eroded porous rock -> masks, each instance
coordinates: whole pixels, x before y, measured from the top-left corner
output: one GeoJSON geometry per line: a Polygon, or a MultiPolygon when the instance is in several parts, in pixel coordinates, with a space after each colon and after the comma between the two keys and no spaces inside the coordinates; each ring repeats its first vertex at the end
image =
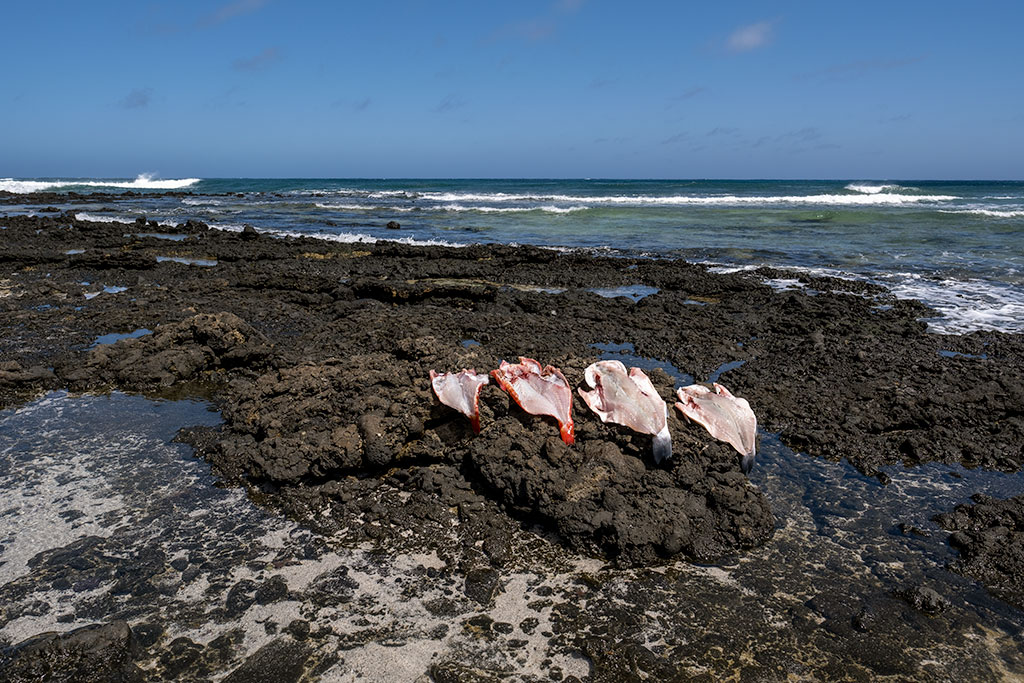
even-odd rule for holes
{"type": "Polygon", "coordinates": [[[0,679],[12,683],[33,683],[44,680],[59,683],[131,683],[144,681],[144,677],[132,660],[134,647],[131,628],[123,620],[110,623],[86,626],[64,633],[46,633],[37,635],[0,652],[0,679]]]}
{"type": "Polygon", "coordinates": [[[979,493],[971,497],[975,504],[958,505],[952,512],[939,515],[934,519],[943,527],[953,532],[949,540],[951,545],[960,551],[960,558],[951,565],[955,571],[978,579],[1000,598],[1024,609],[1024,494],[1001,501],[979,493]]]}
{"type": "Polygon", "coordinates": [[[399,459],[440,458],[432,448],[439,444],[418,441],[429,409],[425,388],[418,386],[407,366],[388,354],[365,354],[318,364],[284,368],[237,384],[238,400],[224,407],[226,437],[213,446],[208,455],[222,476],[265,479],[280,483],[296,483],[310,477],[319,478],[365,470],[381,470],[399,459]]]}
{"type": "Polygon", "coordinates": [[[615,438],[582,441],[573,449],[554,436],[540,440],[515,417],[506,417],[470,445],[471,466],[488,488],[509,508],[552,527],[569,546],[580,552],[603,555],[625,565],[648,564],[680,554],[705,561],[763,543],[772,533],[774,518],[764,495],[748,484],[746,477],[732,467],[732,456],[721,450],[682,450],[664,467],[656,467],[648,454],[650,437],[636,439],[622,434],[626,453],[615,438]]]}
{"type": "Polygon", "coordinates": [[[19,398],[30,396],[41,391],[58,386],[59,384],[53,370],[39,365],[25,367],[17,361],[12,360],[0,362],[0,406],[19,398]]]}
{"type": "Polygon", "coordinates": [[[443,528],[448,500],[497,567],[508,554],[501,541],[503,524],[540,525],[559,534],[570,547],[635,564],[678,555],[709,559],[762,543],[771,534],[771,515],[761,494],[740,474],[737,454],[669,411],[675,456],[658,468],[651,463],[649,438],[601,423],[576,400],[577,446],[559,450],[550,421],[525,415],[497,386],[485,387],[480,398],[482,433],[476,438],[465,417],[439,404],[430,393],[429,372],[474,368],[481,373],[524,355],[558,367],[575,386],[587,365],[612,352],[628,365],[647,363],[666,369],[648,374],[667,401],[676,385],[718,377],[734,394],[748,399],[763,428],[802,452],[841,460],[884,478],[881,466],[941,461],[1010,471],[1024,463],[1024,337],[988,332],[960,336],[929,334],[923,318],[937,314],[918,302],[901,301],[876,286],[797,274],[806,291],[776,292],[762,280],[788,275],[779,271],[721,274],[682,260],[606,257],[530,247],[479,245],[458,249],[391,243],[338,244],[307,238],[264,239],[189,222],[172,229],[186,238],[172,242],[144,237],[132,223],[85,221],[72,212],[4,218],[4,251],[0,256],[0,311],[7,315],[0,345],[0,405],[11,405],[36,391],[56,388],[146,391],[197,386],[214,399],[226,419],[220,430],[197,430],[185,439],[213,464],[216,474],[246,484],[285,510],[326,531],[356,530],[360,540],[400,541],[397,529],[443,528]],[[154,333],[93,348],[98,336],[140,329],[154,333]],[[643,286],[643,298],[598,296],[596,288],[643,286]],[[165,261],[168,255],[215,264],[202,267],[165,261]]]}
{"type": "Polygon", "coordinates": [[[65,367],[60,370],[63,379],[76,389],[94,388],[108,385],[141,388],[164,387],[186,381],[210,380],[213,373],[237,368],[256,369],[266,364],[271,354],[271,346],[265,337],[233,313],[222,312],[213,314],[198,314],[180,322],[159,326],[152,334],[97,346],[90,350],[80,367],[65,367]]]}
{"type": "MultiPolygon", "coordinates": [[[[554,530],[567,545],[582,553],[606,557],[626,566],[642,565],[681,555],[707,561],[764,543],[772,534],[774,518],[766,500],[738,469],[738,457],[727,445],[710,442],[700,429],[671,415],[669,422],[678,453],[661,467],[653,465],[650,437],[596,421],[578,398],[574,401],[580,438],[572,448],[563,444],[551,419],[527,415],[499,388],[487,385],[481,393],[482,433],[477,437],[465,417],[435,401],[430,392],[425,365],[413,359],[419,355],[399,342],[396,355],[379,352],[278,370],[233,385],[240,399],[224,407],[225,424],[219,438],[187,437],[224,477],[274,486],[284,508],[330,531],[319,510],[358,512],[368,495],[366,483],[389,472],[406,493],[428,491],[436,504],[447,498],[464,516],[477,509],[487,519],[477,491],[496,501],[521,520],[554,530]]],[[[408,518],[415,507],[401,512],[373,502],[371,512],[381,526],[364,526],[364,531],[379,538],[389,525],[415,530],[425,522],[408,518]]],[[[488,554],[501,564],[501,533],[485,533],[488,554]]],[[[568,374],[575,377],[588,358],[567,359],[568,374]]],[[[663,373],[653,373],[667,395],[672,381],[663,373]]],[[[419,515],[428,520],[437,515],[426,506],[419,515]]]]}
{"type": "Polygon", "coordinates": [[[263,646],[252,655],[240,666],[223,679],[225,683],[293,683],[299,680],[304,672],[304,666],[310,655],[310,648],[287,638],[278,638],[263,646]]]}

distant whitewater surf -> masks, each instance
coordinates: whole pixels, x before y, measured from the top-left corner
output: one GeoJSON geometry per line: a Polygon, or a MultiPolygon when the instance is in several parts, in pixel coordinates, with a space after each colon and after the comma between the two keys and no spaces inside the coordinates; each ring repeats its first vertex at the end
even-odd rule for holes
{"type": "Polygon", "coordinates": [[[172,179],[157,179],[153,174],[140,174],[134,180],[120,179],[89,179],[17,180],[10,178],[0,179],[0,190],[15,193],[25,193],[49,191],[67,191],[79,188],[100,189],[104,188],[142,190],[177,190],[192,186],[200,182],[200,178],[172,179]]]}
{"type": "Polygon", "coordinates": [[[482,242],[537,245],[561,250],[676,258],[748,270],[764,265],[877,282],[900,296],[918,298],[937,309],[930,328],[941,333],[986,330],[1024,331],[1024,182],[845,180],[783,181],[672,180],[278,179],[159,179],[149,174],[130,179],[0,179],[0,190],[21,193],[34,191],[79,192],[134,190],[140,195],[111,204],[74,197],[63,203],[48,197],[47,204],[76,213],[83,220],[131,222],[141,216],[167,226],[193,218],[224,230],[242,230],[246,224],[273,235],[303,235],[344,242],[396,241],[418,245],[462,246],[482,242]],[[188,197],[163,196],[159,190],[186,190],[188,197]],[[385,228],[389,222],[399,222],[400,230],[385,228]]]}

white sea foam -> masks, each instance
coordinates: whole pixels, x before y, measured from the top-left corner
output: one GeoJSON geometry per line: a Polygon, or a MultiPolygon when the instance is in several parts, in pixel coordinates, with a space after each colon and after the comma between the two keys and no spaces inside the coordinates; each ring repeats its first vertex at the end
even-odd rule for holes
{"type": "Polygon", "coordinates": [[[92,222],[112,223],[116,222],[127,223],[133,223],[135,219],[133,217],[113,216],[100,215],[83,212],[79,212],[74,215],[76,220],[92,222]]]}
{"type": "Polygon", "coordinates": [[[975,209],[942,210],[941,213],[978,215],[997,218],[1015,218],[1024,217],[1024,210],[998,210],[974,208],[975,209]]]}
{"type": "Polygon", "coordinates": [[[185,197],[181,199],[181,203],[188,206],[220,206],[226,204],[225,200],[207,197],[185,197]]]}
{"type": "MultiPolygon", "coordinates": [[[[966,280],[928,278],[916,273],[898,272],[875,276],[822,267],[797,267],[786,265],[785,270],[804,273],[817,277],[835,277],[850,280],[865,281],[885,286],[897,298],[918,300],[937,310],[941,316],[927,320],[929,331],[941,334],[962,334],[981,330],[1024,333],[1024,291],[1013,285],[974,278],[966,280]]],[[[760,265],[736,265],[705,261],[711,272],[720,273],[744,272],[758,269],[760,265]]],[[[783,281],[768,281],[769,286],[783,281]]]]}
{"type": "Polygon", "coordinates": [[[1004,284],[979,279],[963,280],[944,279],[940,280],[928,279],[909,274],[902,274],[903,278],[893,283],[887,283],[894,295],[901,298],[911,298],[921,300],[941,313],[941,318],[928,320],[930,331],[947,334],[961,334],[979,330],[986,330],[1016,333],[1024,332],[1024,292],[1019,288],[1004,284]]]}
{"type": "Polygon", "coordinates": [[[686,195],[653,196],[643,195],[618,195],[586,196],[553,194],[547,195],[492,193],[467,193],[437,192],[423,193],[422,198],[438,202],[488,202],[541,201],[568,203],[577,205],[666,206],[709,206],[786,204],[801,205],[894,205],[949,202],[959,198],[951,195],[912,195],[884,192],[868,194],[763,195],[755,196],[731,195],[696,196],[686,195]]]}
{"type": "MultiPolygon", "coordinates": [[[[391,242],[416,246],[439,246],[460,248],[469,246],[468,244],[435,239],[429,239],[423,240],[410,237],[392,238],[381,238],[363,233],[342,233],[302,232],[286,230],[259,228],[260,233],[278,237],[305,237],[343,243],[362,243],[371,244],[379,242],[391,242]]],[[[232,224],[209,224],[212,228],[235,232],[239,232],[244,229],[244,226],[232,224]]]]}
{"type": "Polygon", "coordinates": [[[241,232],[245,229],[245,225],[241,224],[221,223],[215,224],[210,222],[209,227],[212,228],[232,232],[241,232]]]}
{"type": "Polygon", "coordinates": [[[445,211],[462,212],[499,213],[522,213],[538,211],[549,213],[563,214],[586,210],[590,208],[586,206],[574,206],[562,207],[550,205],[527,207],[502,207],[480,206],[467,206],[459,204],[447,204],[437,208],[445,211]]]}
{"type": "Polygon", "coordinates": [[[379,208],[379,207],[355,204],[345,204],[323,203],[318,202],[314,204],[318,208],[326,209],[349,210],[371,210],[379,208]]]}
{"type": "Polygon", "coordinates": [[[0,179],[0,191],[6,191],[14,193],[25,193],[57,190],[78,187],[117,188],[139,190],[143,189],[166,190],[182,189],[200,182],[200,178],[172,179],[156,179],[152,174],[141,174],[133,180],[106,179],[66,179],[44,180],[18,180],[10,178],[0,179]]]}
{"type": "Polygon", "coordinates": [[[374,211],[382,213],[395,212],[407,213],[418,210],[418,207],[402,207],[396,206],[374,205],[335,203],[321,203],[317,202],[315,206],[322,209],[348,211],[374,211]]]}
{"type": "MultiPolygon", "coordinates": [[[[136,219],[136,216],[113,216],[93,214],[86,212],[78,212],[74,215],[76,220],[91,222],[133,224],[136,219]]],[[[158,222],[159,225],[166,227],[177,227],[178,223],[174,221],[165,219],[158,222]]]]}
{"type": "Polygon", "coordinates": [[[888,191],[907,189],[898,185],[892,184],[878,184],[856,183],[852,183],[845,186],[845,190],[867,194],[876,194],[888,191]]]}
{"type": "Polygon", "coordinates": [[[419,193],[400,190],[387,190],[383,191],[378,191],[372,192],[367,195],[370,198],[378,199],[383,198],[405,198],[414,199],[419,197],[419,193]]]}

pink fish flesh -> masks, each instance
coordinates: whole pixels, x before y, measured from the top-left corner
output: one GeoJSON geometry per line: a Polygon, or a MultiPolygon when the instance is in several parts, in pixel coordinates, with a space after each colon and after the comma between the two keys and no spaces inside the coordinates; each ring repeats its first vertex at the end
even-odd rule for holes
{"type": "Polygon", "coordinates": [[[464,369],[457,373],[438,373],[433,370],[430,371],[431,385],[440,402],[466,415],[470,420],[475,433],[480,433],[479,395],[483,386],[489,383],[489,378],[487,374],[477,375],[474,370],[464,369]]]}
{"type": "Polygon", "coordinates": [[[703,385],[697,384],[678,389],[677,394],[680,400],[675,405],[685,416],[703,426],[714,438],[729,443],[741,454],[741,470],[745,473],[749,472],[753,464],[755,456],[755,440],[757,420],[746,399],[734,397],[723,385],[713,383],[714,391],[703,385]]]}
{"type": "Polygon", "coordinates": [[[510,394],[523,410],[530,414],[551,416],[556,419],[559,425],[561,438],[567,444],[574,444],[574,426],[571,414],[572,404],[572,395],[571,390],[563,374],[557,369],[549,365],[542,369],[539,362],[530,358],[520,357],[520,364],[510,364],[503,360],[497,370],[492,370],[491,374],[501,387],[510,394]]]}
{"type": "Polygon", "coordinates": [[[585,372],[585,382],[592,390],[577,389],[580,395],[593,412],[597,414],[603,422],[610,422],[628,427],[640,433],[653,435],[653,453],[656,464],[672,456],[671,436],[667,424],[667,406],[643,371],[635,367],[631,368],[627,374],[624,364],[617,360],[605,360],[590,365],[585,372]]]}

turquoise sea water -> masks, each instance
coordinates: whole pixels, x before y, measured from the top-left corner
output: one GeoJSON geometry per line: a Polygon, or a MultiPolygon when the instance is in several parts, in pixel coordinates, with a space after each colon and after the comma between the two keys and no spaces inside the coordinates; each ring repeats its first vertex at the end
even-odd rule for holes
{"type": "MultiPolygon", "coordinates": [[[[307,234],[338,241],[371,241],[389,239],[428,244],[513,243],[656,257],[679,257],[728,269],[768,265],[879,282],[901,297],[918,298],[938,309],[940,315],[929,321],[936,332],[960,332],[984,329],[1024,332],[1024,182],[997,182],[810,180],[803,181],[601,180],[165,179],[142,176],[135,179],[0,179],[0,190],[78,192],[135,190],[139,197],[112,205],[75,197],[59,208],[78,210],[82,218],[134,220],[139,214],[172,225],[192,217],[231,231],[248,224],[267,232],[307,234]],[[193,194],[185,197],[158,197],[155,192],[175,189],[193,194]],[[402,224],[399,232],[384,227],[391,220],[402,224]]],[[[27,205],[6,207],[9,212],[33,210],[27,205]]]]}

